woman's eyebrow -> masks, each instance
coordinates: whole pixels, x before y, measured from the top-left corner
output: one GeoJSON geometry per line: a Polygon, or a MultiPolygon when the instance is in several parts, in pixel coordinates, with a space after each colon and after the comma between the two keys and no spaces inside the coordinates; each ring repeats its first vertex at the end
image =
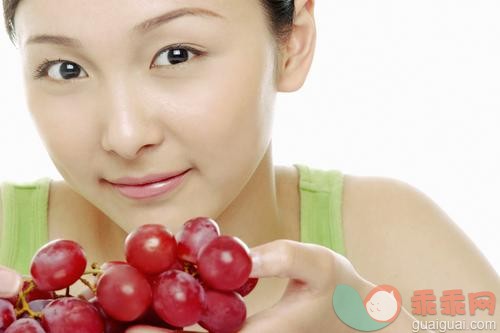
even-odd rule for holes
{"type": "MultiPolygon", "coordinates": [[[[213,11],[202,8],[179,8],[165,13],[156,17],[149,19],[133,27],[132,32],[136,34],[144,34],[162,25],[181,17],[188,16],[210,17],[214,18],[225,19],[225,17],[213,11]]],[[[25,45],[34,44],[41,44],[46,43],[59,45],[67,47],[78,48],[82,48],[82,43],[77,39],[65,36],[43,34],[41,35],[36,35],[29,37],[25,43],[25,45]]]]}

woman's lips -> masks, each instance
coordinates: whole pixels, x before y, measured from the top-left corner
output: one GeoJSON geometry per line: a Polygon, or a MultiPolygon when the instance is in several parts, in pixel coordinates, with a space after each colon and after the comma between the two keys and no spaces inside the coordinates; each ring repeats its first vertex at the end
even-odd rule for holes
{"type": "Polygon", "coordinates": [[[113,180],[106,180],[110,183],[118,185],[133,185],[135,186],[140,185],[144,185],[154,183],[186,173],[189,169],[188,170],[172,172],[159,174],[153,174],[143,177],[138,178],[132,177],[124,177],[113,180]]]}
{"type": "MultiPolygon", "coordinates": [[[[154,182],[139,185],[119,184],[109,182],[113,187],[126,197],[133,199],[144,199],[158,196],[172,191],[180,185],[190,170],[190,169],[182,173],[172,177],[154,182]]],[[[140,180],[144,182],[144,179],[140,180]]]]}

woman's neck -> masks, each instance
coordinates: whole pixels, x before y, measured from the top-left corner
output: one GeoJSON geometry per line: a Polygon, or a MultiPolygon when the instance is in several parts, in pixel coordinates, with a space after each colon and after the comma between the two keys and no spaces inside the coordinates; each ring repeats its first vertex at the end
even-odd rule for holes
{"type": "Polygon", "coordinates": [[[273,165],[272,160],[271,147],[269,149],[250,180],[239,195],[231,204],[217,219],[223,233],[238,237],[251,247],[277,239],[288,239],[299,240],[300,226],[299,210],[298,173],[294,167],[282,167],[273,165]]]}

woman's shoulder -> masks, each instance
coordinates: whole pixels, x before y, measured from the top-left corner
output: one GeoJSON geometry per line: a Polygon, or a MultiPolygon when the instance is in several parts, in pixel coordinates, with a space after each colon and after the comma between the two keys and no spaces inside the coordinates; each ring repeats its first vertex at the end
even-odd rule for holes
{"type": "Polygon", "coordinates": [[[443,214],[433,202],[420,191],[413,186],[400,180],[391,178],[344,175],[343,187],[342,220],[346,255],[357,271],[363,278],[377,284],[389,284],[397,287],[401,293],[410,294],[416,285],[415,279],[421,278],[420,272],[412,272],[412,268],[417,267],[417,262],[422,261],[423,249],[427,247],[426,238],[443,230],[443,214]]]}
{"type": "MultiPolygon", "coordinates": [[[[433,286],[437,293],[441,290],[447,289],[451,285],[489,290],[498,284],[498,276],[493,268],[475,245],[450,217],[430,197],[414,186],[403,181],[392,178],[347,176],[344,181],[343,219],[347,257],[362,277],[374,283],[392,285],[397,287],[402,295],[410,295],[422,285],[433,286]]],[[[411,308],[408,299],[404,307],[411,308]]]]}
{"type": "Polygon", "coordinates": [[[365,177],[346,175],[344,179],[343,202],[343,224],[345,244],[347,257],[353,264],[361,275],[372,281],[382,281],[395,272],[408,270],[409,264],[424,261],[429,257],[441,255],[443,261],[446,260],[445,252],[462,253],[465,249],[479,257],[480,253],[467,236],[437,204],[429,196],[413,185],[401,180],[383,177],[365,177]],[[446,241],[442,238],[446,234],[446,241]],[[446,252],[442,247],[447,247],[446,252]]]}
{"type": "Polygon", "coordinates": [[[342,220],[347,257],[358,267],[373,266],[373,254],[377,253],[382,255],[389,251],[394,251],[396,244],[387,244],[401,236],[412,223],[416,222],[419,216],[417,213],[423,214],[431,209],[440,209],[425,194],[410,184],[394,178],[382,177],[360,176],[344,174],[343,179],[342,212],[342,220]],[[369,250],[371,255],[367,255],[369,250]]]}

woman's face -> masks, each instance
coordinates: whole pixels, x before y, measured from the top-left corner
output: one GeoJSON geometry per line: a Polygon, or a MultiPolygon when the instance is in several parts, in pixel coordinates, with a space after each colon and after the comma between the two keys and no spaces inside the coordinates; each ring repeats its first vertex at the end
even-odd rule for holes
{"type": "Polygon", "coordinates": [[[258,1],[238,0],[146,0],[51,0],[39,1],[23,0],[18,8],[15,19],[24,70],[28,106],[45,145],[57,169],[72,187],[127,231],[145,223],[166,223],[176,230],[187,219],[199,215],[218,216],[242,190],[270,147],[273,105],[276,91],[274,77],[276,55],[272,37],[266,29],[266,18],[258,1]],[[123,177],[142,177],[153,174],[183,171],[191,168],[178,188],[164,195],[142,200],[126,198],[107,182],[123,177]],[[140,25],[145,21],[182,8],[199,8],[214,14],[182,15],[160,24],[140,25]],[[38,68],[47,59],[55,62],[39,70],[40,79],[35,77],[38,68]],[[76,40],[49,38],[35,38],[40,35],[62,36],[76,40]]]}

